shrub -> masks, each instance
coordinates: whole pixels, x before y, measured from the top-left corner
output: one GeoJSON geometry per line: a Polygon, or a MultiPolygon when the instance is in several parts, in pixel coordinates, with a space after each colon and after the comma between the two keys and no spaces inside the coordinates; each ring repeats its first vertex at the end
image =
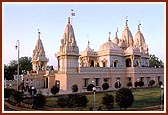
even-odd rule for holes
{"type": "Polygon", "coordinates": [[[141,81],[139,81],[138,86],[142,87],[143,85],[144,87],[144,83],[141,79],[141,81]]]}
{"type": "Polygon", "coordinates": [[[140,85],[138,83],[140,82],[135,81],[134,84],[135,88],[136,87],[140,85]]]}
{"type": "Polygon", "coordinates": [[[151,86],[152,86],[156,83],[155,82],[154,80],[150,80],[148,85],[151,86]]]}
{"type": "Polygon", "coordinates": [[[115,99],[117,103],[120,107],[121,108],[125,108],[126,111],[126,108],[130,107],[133,103],[134,101],[134,97],[131,90],[127,88],[123,88],[119,89],[116,93],[116,98],[115,99]]]}
{"type": "Polygon", "coordinates": [[[103,90],[107,90],[109,88],[109,84],[105,82],[105,83],[102,84],[102,86],[103,90]]]}
{"type": "Polygon", "coordinates": [[[12,93],[12,95],[14,99],[16,102],[17,103],[23,102],[21,101],[23,100],[22,93],[18,91],[16,91],[14,90],[12,93]]]}
{"type": "Polygon", "coordinates": [[[44,107],[46,103],[46,99],[44,95],[40,94],[37,94],[34,98],[34,107],[37,108],[43,108],[44,107]]]}
{"type": "Polygon", "coordinates": [[[163,84],[162,81],[159,81],[158,84],[160,86],[163,84]]]}
{"type": "Polygon", "coordinates": [[[78,88],[77,84],[74,84],[71,89],[72,89],[72,92],[78,92],[78,88]]]}
{"type": "Polygon", "coordinates": [[[126,86],[131,87],[132,87],[132,82],[129,81],[126,85],[126,86]]]}
{"type": "Polygon", "coordinates": [[[67,97],[65,96],[61,97],[58,97],[57,101],[56,102],[59,107],[63,108],[67,106],[67,97]]]}
{"type": "Polygon", "coordinates": [[[87,87],[87,91],[92,91],[93,87],[96,87],[92,84],[89,84],[87,87]]]}
{"type": "Polygon", "coordinates": [[[57,86],[53,86],[51,89],[51,93],[54,95],[59,92],[59,88],[57,86]]]}
{"type": "Polygon", "coordinates": [[[102,104],[105,105],[108,110],[111,110],[113,108],[114,100],[114,96],[107,94],[106,93],[102,100],[102,104]]]}
{"type": "Polygon", "coordinates": [[[4,98],[11,98],[9,97],[13,94],[11,93],[14,92],[14,89],[6,88],[4,90],[4,98]]]}
{"type": "Polygon", "coordinates": [[[88,102],[88,100],[86,96],[85,95],[75,94],[69,94],[69,95],[61,97],[60,96],[57,100],[57,105],[62,108],[66,107],[70,108],[75,107],[81,107],[82,110],[82,107],[86,107],[86,106],[88,102]]]}

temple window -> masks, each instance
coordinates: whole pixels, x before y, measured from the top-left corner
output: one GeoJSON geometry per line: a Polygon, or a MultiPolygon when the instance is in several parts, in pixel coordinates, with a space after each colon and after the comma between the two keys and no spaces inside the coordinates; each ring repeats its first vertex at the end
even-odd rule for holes
{"type": "Polygon", "coordinates": [[[99,78],[95,78],[95,85],[98,86],[99,86],[99,78]]]}
{"type": "Polygon", "coordinates": [[[131,59],[129,58],[127,59],[126,60],[126,67],[131,67],[131,59]]]}
{"type": "Polygon", "coordinates": [[[89,82],[88,83],[89,79],[90,78],[84,78],[84,87],[87,87],[89,82]]]}
{"type": "Polygon", "coordinates": [[[114,61],[114,67],[117,67],[118,65],[118,60],[114,61]]]}
{"type": "Polygon", "coordinates": [[[94,62],[95,61],[91,60],[91,64],[90,67],[94,67],[94,62]]]}

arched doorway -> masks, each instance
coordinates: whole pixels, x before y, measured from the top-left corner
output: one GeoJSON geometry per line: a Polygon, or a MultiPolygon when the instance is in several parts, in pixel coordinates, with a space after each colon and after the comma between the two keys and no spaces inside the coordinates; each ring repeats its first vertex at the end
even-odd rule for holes
{"type": "Polygon", "coordinates": [[[94,67],[94,62],[95,61],[91,60],[91,64],[90,67],[94,67]]]}
{"type": "Polygon", "coordinates": [[[126,60],[126,67],[131,67],[131,59],[129,58],[127,59],[126,60]]]}
{"type": "Polygon", "coordinates": [[[104,61],[103,63],[103,67],[106,67],[106,63],[104,61]]]}

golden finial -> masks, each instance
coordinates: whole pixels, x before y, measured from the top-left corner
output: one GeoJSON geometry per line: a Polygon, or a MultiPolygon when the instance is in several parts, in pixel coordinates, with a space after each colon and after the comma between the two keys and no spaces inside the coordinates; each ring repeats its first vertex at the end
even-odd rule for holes
{"type": "Polygon", "coordinates": [[[88,47],[90,43],[88,39],[88,47]]]}
{"type": "Polygon", "coordinates": [[[128,25],[128,16],[126,16],[126,28],[128,25]]]}
{"type": "Polygon", "coordinates": [[[139,32],[140,30],[140,26],[141,24],[139,19],[138,30],[139,32]]]}
{"type": "Polygon", "coordinates": [[[117,27],[116,36],[117,38],[118,29],[117,27]]]}
{"type": "Polygon", "coordinates": [[[109,39],[108,39],[110,42],[110,36],[111,32],[109,32],[109,39]]]}
{"type": "Polygon", "coordinates": [[[40,29],[36,29],[38,30],[38,37],[40,40],[40,36],[41,32],[40,34],[40,29]]]}

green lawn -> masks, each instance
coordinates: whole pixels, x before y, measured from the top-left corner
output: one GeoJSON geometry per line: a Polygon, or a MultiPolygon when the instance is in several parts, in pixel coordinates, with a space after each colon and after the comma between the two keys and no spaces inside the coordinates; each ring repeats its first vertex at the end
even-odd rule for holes
{"type": "MultiPolygon", "coordinates": [[[[161,90],[162,89],[154,87],[156,88],[150,88],[136,89],[132,89],[132,90],[134,97],[134,102],[132,106],[130,107],[133,108],[138,108],[151,106],[155,106],[160,104],[160,98],[161,90]]],[[[116,91],[112,91],[108,92],[98,93],[96,95],[96,107],[102,106],[103,109],[104,107],[101,102],[102,102],[102,97],[103,97],[105,93],[112,94],[115,98],[116,91]]],[[[56,101],[57,97],[47,97],[47,101],[46,106],[51,107],[57,107],[56,101]]],[[[92,107],[93,109],[93,93],[91,94],[87,94],[87,97],[89,101],[87,105],[87,109],[88,108],[92,107]]],[[[119,108],[117,104],[115,102],[114,104],[114,109],[115,109],[119,108]]]]}

